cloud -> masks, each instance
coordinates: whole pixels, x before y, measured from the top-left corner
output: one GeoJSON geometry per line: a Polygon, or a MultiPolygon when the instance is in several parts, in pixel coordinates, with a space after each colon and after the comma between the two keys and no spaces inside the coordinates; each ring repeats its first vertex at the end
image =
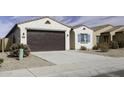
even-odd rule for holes
{"type": "Polygon", "coordinates": [[[6,36],[6,35],[10,30],[13,26],[13,23],[9,22],[5,23],[1,21],[0,22],[0,38],[2,38],[6,36]]]}
{"type": "MultiPolygon", "coordinates": [[[[98,25],[108,24],[117,25],[124,25],[124,16],[49,16],[67,25],[71,25],[72,26],[80,24],[82,24],[86,25],[90,27],[98,25]]],[[[10,30],[15,23],[17,23],[29,20],[35,19],[43,16],[0,16],[0,37],[4,37],[10,30]]]]}
{"type": "Polygon", "coordinates": [[[68,22],[68,25],[74,26],[75,25],[82,24],[86,25],[90,27],[98,25],[108,24],[117,25],[124,25],[124,16],[81,16],[83,17],[79,17],[74,21],[72,21],[68,22]]]}
{"type": "Polygon", "coordinates": [[[51,18],[53,18],[59,21],[62,21],[67,17],[63,16],[51,16],[51,18]]]}
{"type": "Polygon", "coordinates": [[[35,19],[41,17],[39,16],[13,16],[9,19],[15,23],[17,23],[29,20],[35,19]]]}
{"type": "Polygon", "coordinates": [[[124,25],[124,17],[122,16],[123,17],[117,16],[113,16],[115,17],[106,17],[100,18],[93,20],[90,21],[85,24],[88,25],[93,26],[106,24],[119,25],[124,25]]]}
{"type": "MultiPolygon", "coordinates": [[[[78,17],[77,20],[74,21],[67,24],[74,26],[72,25],[84,24],[84,25],[88,24],[92,22],[96,22],[101,20],[101,18],[107,18],[105,17],[101,16],[103,17],[99,16],[80,16],[82,17],[78,17]]],[[[91,23],[89,26],[92,25],[91,23]]]]}

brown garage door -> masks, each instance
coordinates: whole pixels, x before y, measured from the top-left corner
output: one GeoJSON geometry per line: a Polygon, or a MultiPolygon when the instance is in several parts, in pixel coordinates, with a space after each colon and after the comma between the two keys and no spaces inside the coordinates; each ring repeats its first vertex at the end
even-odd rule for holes
{"type": "Polygon", "coordinates": [[[65,50],[65,32],[59,31],[43,31],[39,30],[41,31],[37,30],[28,30],[27,38],[27,42],[32,52],[33,51],[46,51],[61,50],[65,50]]]}

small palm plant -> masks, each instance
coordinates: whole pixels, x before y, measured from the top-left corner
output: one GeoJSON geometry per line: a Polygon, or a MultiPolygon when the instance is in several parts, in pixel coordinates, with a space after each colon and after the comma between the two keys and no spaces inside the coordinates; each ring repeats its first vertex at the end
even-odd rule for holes
{"type": "Polygon", "coordinates": [[[0,58],[0,68],[1,66],[1,65],[4,61],[4,59],[0,58]]]}

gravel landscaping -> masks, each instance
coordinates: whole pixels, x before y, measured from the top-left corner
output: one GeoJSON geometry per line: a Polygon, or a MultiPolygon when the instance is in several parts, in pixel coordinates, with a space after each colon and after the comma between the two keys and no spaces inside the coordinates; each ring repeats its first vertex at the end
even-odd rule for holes
{"type": "Polygon", "coordinates": [[[124,48],[120,48],[122,49],[111,49],[107,52],[101,52],[98,50],[89,50],[85,51],[81,50],[78,52],[87,53],[94,54],[103,56],[116,57],[124,57],[124,48]]]}
{"type": "Polygon", "coordinates": [[[7,54],[3,53],[5,54],[1,53],[0,54],[0,58],[3,58],[4,59],[4,63],[2,63],[2,67],[0,67],[0,71],[7,71],[20,69],[29,68],[40,67],[45,66],[49,66],[54,65],[54,64],[40,58],[35,56],[31,55],[30,56],[25,58],[21,61],[20,61],[15,58],[13,58],[7,57],[7,54]]]}

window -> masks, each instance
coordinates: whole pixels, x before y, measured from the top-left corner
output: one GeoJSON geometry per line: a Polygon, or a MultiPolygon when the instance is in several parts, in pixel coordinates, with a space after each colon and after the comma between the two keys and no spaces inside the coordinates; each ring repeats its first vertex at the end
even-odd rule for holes
{"type": "Polygon", "coordinates": [[[90,42],[90,35],[88,34],[79,34],[78,37],[78,42],[82,43],[86,43],[90,42]]]}
{"type": "Polygon", "coordinates": [[[100,36],[96,36],[96,41],[98,45],[100,42],[100,36]]]}

